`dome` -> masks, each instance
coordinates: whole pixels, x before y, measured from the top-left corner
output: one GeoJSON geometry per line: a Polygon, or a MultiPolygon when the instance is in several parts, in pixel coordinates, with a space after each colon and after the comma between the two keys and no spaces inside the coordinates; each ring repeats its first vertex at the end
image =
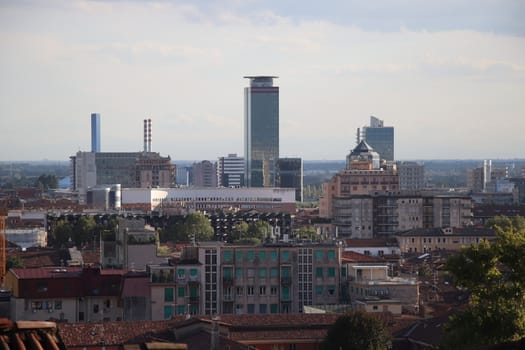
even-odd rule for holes
{"type": "Polygon", "coordinates": [[[362,140],[350,153],[347,157],[347,169],[351,169],[351,162],[359,162],[361,163],[366,162],[372,165],[372,169],[379,169],[380,165],[380,157],[378,153],[374,151],[374,150],[366,141],[362,140]]]}

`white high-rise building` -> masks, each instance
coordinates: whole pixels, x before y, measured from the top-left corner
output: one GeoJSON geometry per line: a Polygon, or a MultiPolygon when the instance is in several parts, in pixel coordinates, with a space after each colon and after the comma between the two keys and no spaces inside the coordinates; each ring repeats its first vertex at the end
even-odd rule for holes
{"type": "Polygon", "coordinates": [[[236,155],[238,154],[229,154],[225,157],[219,157],[217,164],[217,185],[220,187],[241,187],[245,185],[244,178],[245,169],[245,165],[244,158],[236,155]]]}

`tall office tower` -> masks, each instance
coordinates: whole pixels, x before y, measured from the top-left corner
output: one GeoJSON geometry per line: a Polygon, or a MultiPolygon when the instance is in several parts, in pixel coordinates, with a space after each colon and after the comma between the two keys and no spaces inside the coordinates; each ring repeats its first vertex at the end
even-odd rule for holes
{"type": "Polygon", "coordinates": [[[100,114],[98,113],[92,113],[91,116],[91,152],[96,153],[101,151],[100,144],[100,114]]]}
{"type": "Polygon", "coordinates": [[[303,163],[302,158],[280,158],[275,161],[273,175],[274,187],[285,188],[295,188],[296,192],[296,201],[303,202],[303,163]]]}
{"type": "Polygon", "coordinates": [[[358,136],[357,134],[358,143],[362,140],[366,141],[375,151],[379,153],[381,159],[392,161],[394,160],[394,127],[384,126],[384,121],[372,116],[370,118],[370,125],[357,130],[358,136]]]}
{"type": "Polygon", "coordinates": [[[245,173],[245,182],[248,187],[267,187],[271,186],[270,172],[271,163],[279,157],[279,88],[273,85],[273,79],[278,77],[272,76],[246,76],[250,81],[250,86],[244,88],[244,132],[245,160],[246,164],[245,173]]]}
{"type": "Polygon", "coordinates": [[[217,164],[217,185],[220,187],[239,187],[244,186],[245,161],[243,157],[238,157],[237,154],[230,154],[226,157],[219,157],[217,164]]]}

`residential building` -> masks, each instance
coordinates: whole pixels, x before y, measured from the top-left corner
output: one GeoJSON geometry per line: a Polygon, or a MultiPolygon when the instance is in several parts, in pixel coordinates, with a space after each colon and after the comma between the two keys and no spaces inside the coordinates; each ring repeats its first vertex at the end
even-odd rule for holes
{"type": "Polygon", "coordinates": [[[250,86],[244,88],[244,144],[245,150],[244,155],[246,163],[245,172],[245,181],[247,186],[252,187],[271,187],[270,171],[271,163],[279,157],[279,87],[273,85],[273,79],[278,78],[273,76],[246,76],[250,81],[250,86]]]}
{"type": "Polygon", "coordinates": [[[281,188],[295,188],[296,192],[296,201],[301,202],[303,201],[303,163],[302,158],[278,158],[275,162],[273,172],[273,183],[274,187],[281,188]]]}
{"type": "Polygon", "coordinates": [[[100,114],[98,113],[92,113],[91,116],[91,152],[94,153],[101,152],[101,148],[100,143],[101,139],[100,130],[100,114]]]}
{"type": "Polygon", "coordinates": [[[245,185],[244,177],[245,173],[245,161],[243,157],[240,157],[235,154],[229,154],[225,157],[219,157],[217,164],[217,186],[222,187],[241,187],[245,185]]]}
{"type": "Polygon", "coordinates": [[[493,229],[465,228],[458,228],[447,227],[443,228],[420,228],[398,233],[396,236],[400,248],[403,253],[428,253],[432,251],[447,250],[454,251],[458,251],[463,247],[467,247],[472,244],[476,244],[483,240],[491,240],[495,239],[495,232],[493,229]]]}
{"type": "Polygon", "coordinates": [[[370,193],[381,191],[397,191],[399,187],[399,179],[395,165],[385,165],[381,167],[378,153],[368,145],[366,141],[361,141],[350,153],[347,157],[346,167],[333,176],[331,181],[323,184],[323,194],[320,199],[319,206],[320,218],[331,218],[339,236],[343,237],[364,238],[372,238],[373,232],[373,201],[370,193]]]}
{"type": "Polygon", "coordinates": [[[400,190],[419,190],[424,188],[424,166],[422,163],[412,162],[402,161],[404,162],[397,162],[397,168],[399,176],[400,190]]]}
{"type": "Polygon", "coordinates": [[[207,160],[202,160],[204,161],[193,163],[192,168],[192,178],[193,176],[192,182],[193,186],[198,187],[217,187],[217,164],[211,162],[207,160]]]}
{"type": "Polygon", "coordinates": [[[121,268],[133,270],[145,270],[147,264],[154,264],[166,261],[166,258],[157,256],[157,236],[154,228],[146,225],[143,218],[139,218],[127,219],[122,217],[118,217],[118,227],[116,232],[107,231],[102,233],[101,240],[101,252],[100,257],[103,268],[121,268]]]}
{"type": "Polygon", "coordinates": [[[396,256],[400,256],[401,252],[398,244],[396,238],[377,238],[373,239],[349,239],[345,240],[345,245],[343,249],[343,252],[350,251],[369,256],[375,257],[396,256]]]}
{"type": "Polygon", "coordinates": [[[370,125],[357,130],[357,139],[358,143],[363,140],[367,142],[375,151],[379,153],[381,159],[388,161],[394,161],[394,127],[384,126],[384,121],[372,116],[370,118],[370,125]]]}
{"type": "Polygon", "coordinates": [[[419,290],[418,283],[416,278],[406,278],[392,277],[390,271],[391,267],[387,261],[378,257],[369,256],[350,251],[345,251],[342,256],[342,289],[348,292],[353,304],[359,309],[363,309],[372,312],[391,312],[395,314],[401,313],[401,308],[403,312],[413,313],[417,310],[419,302],[419,290]]]}
{"type": "Polygon", "coordinates": [[[123,311],[120,305],[120,290],[123,276],[126,272],[122,270],[104,270],[93,267],[55,267],[51,268],[15,268],[8,271],[5,278],[5,288],[12,291],[10,306],[10,315],[13,320],[35,320],[42,321],[52,319],[68,322],[89,322],[117,320],[121,320],[123,311]]]}

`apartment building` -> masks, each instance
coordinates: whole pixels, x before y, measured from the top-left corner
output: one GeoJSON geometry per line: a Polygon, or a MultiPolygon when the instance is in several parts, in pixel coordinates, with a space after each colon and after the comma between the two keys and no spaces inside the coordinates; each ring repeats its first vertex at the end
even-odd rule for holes
{"type": "Polygon", "coordinates": [[[449,227],[445,228],[434,228],[414,229],[399,233],[396,236],[400,248],[403,253],[428,253],[432,251],[441,250],[459,251],[462,247],[466,247],[478,243],[482,240],[493,240],[496,236],[494,230],[482,228],[454,228],[449,227]]]}

